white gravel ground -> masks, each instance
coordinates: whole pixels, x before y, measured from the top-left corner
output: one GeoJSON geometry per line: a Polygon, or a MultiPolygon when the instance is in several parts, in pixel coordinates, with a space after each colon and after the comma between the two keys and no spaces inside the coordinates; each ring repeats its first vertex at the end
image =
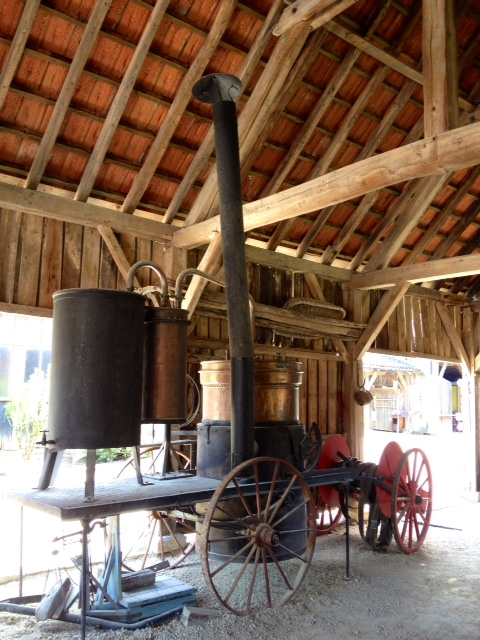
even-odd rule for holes
{"type": "MultiPolygon", "coordinates": [[[[480,609],[478,605],[478,590],[480,582],[480,505],[474,493],[469,499],[459,498],[457,506],[434,511],[430,530],[423,548],[417,554],[405,555],[392,544],[387,553],[373,553],[359,537],[356,528],[352,528],[351,551],[351,578],[345,579],[345,530],[342,526],[333,534],[318,538],[314,560],[302,587],[290,602],[277,609],[263,609],[252,615],[240,617],[227,612],[203,625],[186,628],[177,617],[155,628],[133,631],[122,630],[114,631],[88,628],[86,636],[89,640],[116,640],[122,638],[137,640],[308,640],[384,640],[480,640],[480,609]]],[[[51,620],[37,624],[34,617],[4,613],[0,614],[0,640],[68,640],[81,637],[79,625],[51,620]]],[[[198,606],[220,609],[204,582],[198,557],[193,555],[187,566],[170,572],[176,577],[198,588],[198,606]]],[[[15,536],[12,527],[6,526],[6,502],[1,502],[3,539],[0,543],[2,567],[10,560],[8,547],[15,536]]],[[[35,593],[45,585],[45,576],[41,575],[24,583],[24,594],[35,593]]],[[[0,600],[18,594],[18,583],[12,582],[0,586],[0,600]]],[[[32,533],[36,539],[41,539],[42,528],[41,524],[32,533]]],[[[0,577],[8,574],[2,569],[0,577]]],[[[37,545],[36,558],[41,550],[37,545]]]]}

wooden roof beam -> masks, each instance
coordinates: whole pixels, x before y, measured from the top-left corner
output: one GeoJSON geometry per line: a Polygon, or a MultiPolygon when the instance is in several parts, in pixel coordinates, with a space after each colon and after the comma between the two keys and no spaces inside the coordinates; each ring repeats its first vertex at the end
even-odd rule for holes
{"type": "Polygon", "coordinates": [[[422,41],[425,136],[430,137],[458,126],[458,80],[456,30],[454,0],[423,0],[422,41]]]}
{"type": "MultiPolygon", "coordinates": [[[[262,191],[261,198],[279,190],[279,189],[317,127],[321,119],[361,54],[360,49],[352,48],[348,53],[325,91],[311,112],[286,156],[270,181],[262,191]]],[[[333,137],[326,152],[310,171],[307,180],[325,174],[331,163],[346,140],[354,120],[357,119],[385,77],[384,68],[380,67],[371,77],[365,88],[344,117],[339,128],[333,137]]],[[[297,252],[297,256],[301,257],[327,220],[332,209],[320,213],[315,223],[317,227],[316,233],[312,228],[297,252]]],[[[267,249],[275,250],[287,235],[294,221],[288,220],[280,223],[270,238],[267,249]]],[[[367,37],[373,34],[389,6],[385,6],[380,9],[368,32],[367,37]]]]}
{"type": "Polygon", "coordinates": [[[52,219],[75,223],[88,227],[96,227],[103,225],[111,227],[114,231],[154,241],[166,242],[172,239],[175,227],[158,222],[142,217],[123,213],[114,208],[106,207],[90,203],[82,203],[65,197],[39,191],[31,190],[11,184],[0,182],[0,207],[6,208],[52,219]]]}
{"type": "Polygon", "coordinates": [[[236,6],[235,0],[225,0],[220,6],[211,29],[201,49],[183,79],[167,115],[160,128],[154,141],[149,150],[144,163],[124,201],[122,211],[130,213],[134,211],[147,188],[155,171],[168,148],[169,143],[188,103],[192,99],[192,87],[200,78],[219,43],[221,38],[229,23],[236,6]]]}
{"type": "MultiPolygon", "coordinates": [[[[369,55],[386,65],[390,68],[413,80],[418,84],[423,85],[424,79],[421,73],[402,62],[396,57],[388,53],[334,21],[329,21],[322,27],[325,29],[360,49],[369,55]]],[[[472,113],[475,109],[475,105],[460,97],[459,98],[459,106],[464,110],[472,113]]]]}
{"type": "MultiPolygon", "coordinates": [[[[197,177],[206,166],[210,160],[215,145],[214,136],[214,130],[212,126],[205,137],[174,196],[167,209],[164,219],[164,223],[171,223],[178,211],[183,201],[188,192],[193,186],[197,177]]],[[[283,0],[275,0],[252,47],[251,47],[238,75],[245,88],[248,84],[272,35],[273,28],[284,5],[283,0]]]]}
{"type": "Polygon", "coordinates": [[[6,97],[11,83],[22,58],[24,51],[37,11],[40,4],[40,0],[26,0],[22,14],[13,39],[9,49],[8,55],[0,75],[0,108],[1,110],[6,97]]]}
{"type": "Polygon", "coordinates": [[[299,157],[305,146],[315,131],[320,120],[324,115],[331,104],[334,97],[344,82],[361,53],[360,50],[352,49],[347,54],[340,66],[327,87],[311,111],[305,123],[300,130],[297,136],[290,147],[288,152],[271,179],[261,193],[261,198],[278,191],[299,157]]]}
{"type": "Polygon", "coordinates": [[[315,30],[329,20],[333,18],[353,4],[358,0],[295,0],[293,3],[286,7],[273,32],[274,36],[280,36],[297,24],[303,21],[311,22],[311,27],[315,30]]]}
{"type": "MultiPolygon", "coordinates": [[[[476,123],[440,134],[434,138],[425,139],[342,168],[303,184],[291,188],[257,201],[244,205],[244,227],[246,231],[318,210],[394,184],[424,176],[437,175],[443,179],[454,170],[480,164],[480,123],[476,123]]],[[[214,233],[220,230],[219,217],[215,217],[200,223],[177,231],[172,241],[173,246],[184,248],[192,248],[207,243],[214,233]]]]}
{"type": "Polygon", "coordinates": [[[480,253],[472,255],[448,258],[419,263],[411,265],[385,269],[378,271],[354,274],[350,280],[344,283],[344,287],[351,289],[379,289],[394,286],[400,283],[406,283],[426,282],[444,278],[458,277],[480,273],[480,253]]]}
{"type": "MultiPolygon", "coordinates": [[[[266,131],[275,119],[274,115],[281,110],[290,97],[289,88],[298,80],[291,71],[297,60],[308,35],[308,29],[301,25],[280,38],[267,65],[262,73],[262,81],[256,85],[255,89],[247,102],[238,119],[238,130],[240,150],[240,166],[243,174],[249,157],[253,150],[257,153],[258,147],[266,137],[266,131]]],[[[211,170],[201,192],[192,207],[185,222],[185,227],[211,216],[218,203],[218,192],[216,164],[211,170]]]]}
{"type": "Polygon", "coordinates": [[[55,106],[47,127],[35,156],[24,186],[29,189],[36,189],[40,181],[53,149],[59,132],[69,107],[70,102],[75,91],[88,57],[96,42],[103,21],[111,5],[112,0],[98,0],[86,26],[80,43],[58,97],[55,102],[55,106]]]}

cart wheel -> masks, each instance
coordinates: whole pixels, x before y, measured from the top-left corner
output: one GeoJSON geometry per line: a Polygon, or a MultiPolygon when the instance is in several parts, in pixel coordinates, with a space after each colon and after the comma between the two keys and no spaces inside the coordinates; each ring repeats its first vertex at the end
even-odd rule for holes
{"type": "MultiPolygon", "coordinates": [[[[142,475],[155,474],[158,470],[158,461],[166,445],[162,444],[146,448],[141,450],[139,455],[142,475]]],[[[174,443],[170,443],[169,452],[171,468],[174,472],[187,471],[191,469],[191,460],[189,456],[177,448],[174,443]]],[[[118,474],[117,478],[121,476],[133,475],[135,471],[134,457],[130,457],[118,474]]]]}
{"type": "Polygon", "coordinates": [[[300,472],[287,462],[275,458],[259,457],[240,464],[227,475],[217,489],[210,502],[204,518],[202,533],[198,538],[204,576],[217,600],[226,608],[239,615],[245,615],[258,608],[280,606],[289,600],[299,588],[309,568],[315,547],[316,531],[315,520],[316,508],[308,486],[300,472]]]}
{"type": "Polygon", "coordinates": [[[405,553],[414,553],[420,549],[428,531],[432,509],[432,482],[430,466],[427,457],[421,449],[413,448],[404,453],[400,461],[394,478],[391,499],[392,524],[394,536],[398,546],[405,553]]]}
{"type": "MultiPolygon", "coordinates": [[[[152,511],[141,514],[122,514],[122,538],[126,540],[125,546],[128,550],[123,554],[122,563],[127,570],[134,571],[159,562],[168,560],[170,569],[177,567],[195,550],[195,529],[194,518],[189,522],[187,513],[181,519],[173,516],[168,512],[152,511]]],[[[140,453],[140,462],[142,474],[154,474],[156,470],[156,465],[164,444],[145,448],[140,453]]],[[[170,457],[172,469],[178,471],[191,469],[191,458],[171,444],[170,449],[170,457]]],[[[117,476],[128,477],[135,474],[134,458],[130,458],[117,476]]]]}
{"type": "Polygon", "coordinates": [[[327,505],[320,494],[318,490],[315,493],[315,500],[317,513],[316,522],[316,529],[317,535],[325,535],[334,531],[340,522],[342,516],[342,512],[338,500],[338,505],[331,506],[327,505]]]}
{"type": "Polygon", "coordinates": [[[402,449],[396,441],[392,441],[386,445],[383,451],[378,465],[376,474],[380,481],[376,486],[377,495],[381,510],[384,516],[388,518],[392,518],[392,500],[391,500],[395,476],[401,462],[403,455],[402,449]]]}
{"type": "Polygon", "coordinates": [[[172,516],[167,512],[151,511],[140,514],[122,514],[122,541],[125,545],[126,550],[122,556],[122,565],[129,571],[133,571],[143,569],[161,562],[168,561],[168,569],[172,569],[180,565],[195,549],[195,525],[193,520],[182,519],[172,516]]]}
{"type": "MultiPolygon", "coordinates": [[[[338,490],[333,485],[319,486],[316,491],[317,521],[317,535],[323,535],[332,532],[338,525],[342,516],[340,497],[338,490]]],[[[352,455],[345,439],[339,435],[334,435],[324,441],[321,455],[318,464],[318,469],[323,470],[328,470],[339,466],[343,461],[338,452],[348,458],[352,455]]]]}

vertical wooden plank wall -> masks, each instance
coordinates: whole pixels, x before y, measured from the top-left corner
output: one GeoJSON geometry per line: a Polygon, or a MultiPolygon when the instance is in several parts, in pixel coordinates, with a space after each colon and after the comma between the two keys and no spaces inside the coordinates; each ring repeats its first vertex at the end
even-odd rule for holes
{"type": "MultiPolygon", "coordinates": [[[[50,309],[53,305],[52,295],[56,290],[72,288],[112,288],[125,289],[125,279],[119,272],[111,253],[102,240],[97,229],[2,209],[0,209],[0,302],[50,309]]],[[[119,243],[131,265],[139,261],[154,259],[162,267],[164,254],[162,246],[150,241],[118,234],[119,243]]],[[[158,278],[151,269],[141,269],[137,275],[140,285],[157,284],[158,278]]]]}
{"type": "MultiPolygon", "coordinates": [[[[431,356],[448,359],[456,359],[456,355],[449,336],[436,310],[434,301],[409,296],[405,296],[394,311],[372,345],[372,348],[387,350],[407,356],[412,353],[418,357],[422,355],[426,357],[431,356]]],[[[469,307],[462,307],[458,305],[445,305],[460,338],[464,332],[465,312],[472,313],[469,307]]],[[[378,302],[378,292],[370,292],[370,310],[372,310],[378,302]]]]}

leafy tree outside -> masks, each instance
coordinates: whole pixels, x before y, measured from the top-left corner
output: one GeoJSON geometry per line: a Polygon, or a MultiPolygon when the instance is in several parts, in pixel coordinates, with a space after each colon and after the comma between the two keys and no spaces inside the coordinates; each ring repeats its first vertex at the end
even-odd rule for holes
{"type": "Polygon", "coordinates": [[[5,408],[7,417],[13,426],[14,432],[24,459],[29,460],[36,444],[39,440],[43,431],[47,429],[49,390],[50,370],[45,374],[42,370],[37,368],[27,381],[12,395],[5,408]]]}

